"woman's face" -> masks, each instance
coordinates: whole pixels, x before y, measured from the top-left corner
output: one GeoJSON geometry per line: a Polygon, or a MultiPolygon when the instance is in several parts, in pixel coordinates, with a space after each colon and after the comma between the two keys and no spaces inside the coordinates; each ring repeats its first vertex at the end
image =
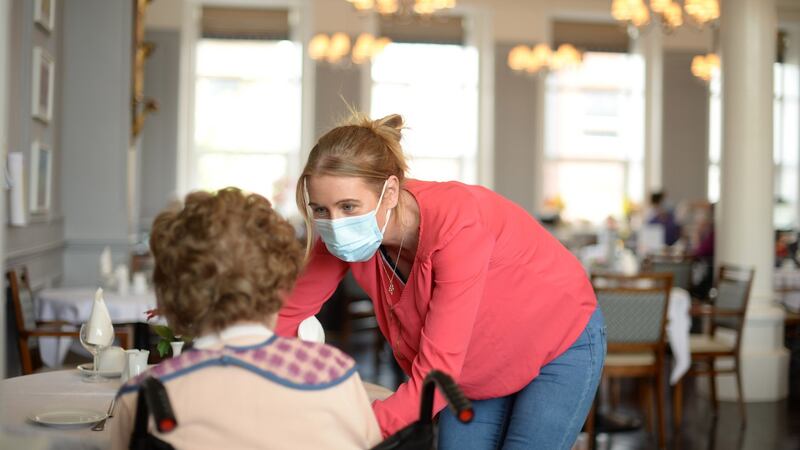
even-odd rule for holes
{"type": "MultiPolygon", "coordinates": [[[[380,192],[375,192],[374,187],[366,183],[363,178],[342,176],[322,175],[307,177],[306,187],[308,191],[310,211],[313,219],[337,219],[367,214],[375,209],[378,204],[380,192]]],[[[399,184],[397,177],[391,176],[388,180],[385,192],[377,214],[378,226],[383,227],[387,210],[396,206],[399,184]]]]}

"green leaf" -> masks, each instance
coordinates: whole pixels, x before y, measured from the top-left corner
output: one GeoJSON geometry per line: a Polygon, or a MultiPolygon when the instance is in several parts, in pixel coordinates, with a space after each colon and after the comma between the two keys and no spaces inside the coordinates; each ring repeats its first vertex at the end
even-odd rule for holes
{"type": "Polygon", "coordinates": [[[159,354],[162,358],[166,356],[170,351],[171,350],[170,341],[161,339],[158,343],[157,346],[157,350],[159,354]]]}
{"type": "Polygon", "coordinates": [[[160,337],[165,340],[169,342],[174,340],[175,338],[173,331],[167,326],[161,325],[152,325],[153,331],[160,337]]]}

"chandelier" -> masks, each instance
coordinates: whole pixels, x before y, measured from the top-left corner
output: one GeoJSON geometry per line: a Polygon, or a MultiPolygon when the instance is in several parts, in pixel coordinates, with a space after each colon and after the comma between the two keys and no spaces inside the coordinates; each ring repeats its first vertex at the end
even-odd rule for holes
{"type": "Polygon", "coordinates": [[[342,62],[349,52],[351,60],[354,64],[361,64],[370,60],[382,52],[391,41],[389,38],[385,37],[378,38],[369,33],[361,33],[352,45],[350,36],[342,32],[337,32],[330,36],[326,34],[322,33],[315,35],[309,43],[308,50],[309,56],[316,61],[326,61],[332,64],[337,64],[342,62]]]}
{"type": "Polygon", "coordinates": [[[670,32],[684,24],[683,12],[701,28],[715,22],[720,16],[719,0],[684,0],[683,9],[677,0],[650,0],[649,9],[644,0],[612,0],[611,12],[614,19],[629,25],[629,29],[633,34],[637,30],[646,26],[651,22],[652,15],[656,17],[666,31],[670,32]]]}
{"type": "Polygon", "coordinates": [[[549,45],[541,43],[531,48],[525,45],[517,45],[509,52],[507,62],[509,67],[516,72],[525,72],[533,74],[542,70],[546,70],[557,71],[563,69],[576,67],[581,63],[582,55],[572,44],[561,44],[554,53],[549,45]]]}
{"type": "Polygon", "coordinates": [[[709,53],[705,55],[697,55],[693,57],[691,65],[691,73],[696,77],[704,81],[708,82],[720,72],[720,59],[718,55],[714,53],[709,53]]]}
{"type": "Polygon", "coordinates": [[[347,0],[357,11],[375,11],[382,15],[399,14],[409,14],[430,15],[445,9],[452,9],[456,4],[456,0],[347,0]]]}

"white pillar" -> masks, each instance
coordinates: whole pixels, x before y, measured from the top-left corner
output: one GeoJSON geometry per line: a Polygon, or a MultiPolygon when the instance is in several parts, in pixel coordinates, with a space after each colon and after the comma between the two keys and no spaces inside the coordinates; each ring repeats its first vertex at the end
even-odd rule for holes
{"type": "MultiPolygon", "coordinates": [[[[721,187],[717,228],[717,264],[728,263],[755,267],[755,276],[744,330],[741,355],[745,399],[749,401],[769,401],[783,398],[787,395],[788,379],[788,352],[783,346],[783,311],[774,305],[772,281],[774,259],[773,226],[773,64],[775,60],[777,21],[775,0],[726,0],[722,5],[720,30],[722,69],[722,132],[721,187]]],[[[736,399],[733,376],[720,376],[718,380],[721,399],[736,399]]]]}
{"type": "Polygon", "coordinates": [[[645,136],[644,171],[645,195],[655,191],[659,191],[663,188],[662,175],[662,135],[663,87],[663,34],[659,26],[653,25],[646,32],[639,37],[636,43],[636,51],[644,58],[645,66],[645,136]]]}

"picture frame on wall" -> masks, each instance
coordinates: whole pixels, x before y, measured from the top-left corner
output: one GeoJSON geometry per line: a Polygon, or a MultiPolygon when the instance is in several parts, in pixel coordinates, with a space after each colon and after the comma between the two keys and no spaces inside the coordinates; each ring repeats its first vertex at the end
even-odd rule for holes
{"type": "Polygon", "coordinates": [[[45,214],[50,211],[51,201],[53,157],[53,150],[48,146],[38,141],[34,141],[31,148],[30,167],[30,198],[29,207],[31,214],[45,214]]]}
{"type": "Polygon", "coordinates": [[[52,32],[55,25],[55,4],[56,0],[35,0],[34,20],[37,25],[47,32],[52,32]]]}
{"type": "Polygon", "coordinates": [[[35,47],[33,51],[32,101],[32,116],[37,119],[45,123],[49,123],[52,120],[54,89],[55,62],[49,53],[40,47],[35,47]]]}

